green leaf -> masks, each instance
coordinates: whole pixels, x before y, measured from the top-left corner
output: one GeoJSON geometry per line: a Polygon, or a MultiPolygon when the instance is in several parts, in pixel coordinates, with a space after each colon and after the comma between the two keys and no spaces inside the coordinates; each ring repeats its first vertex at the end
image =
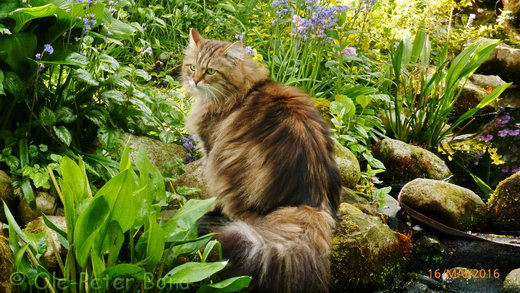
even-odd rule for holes
{"type": "Polygon", "coordinates": [[[227,264],[227,260],[222,262],[218,262],[202,263],[192,262],[186,263],[176,267],[167,273],[165,277],[162,280],[167,284],[187,284],[201,281],[208,278],[214,274],[224,269],[227,264]]]}
{"type": "Polygon", "coordinates": [[[158,264],[162,257],[164,249],[165,244],[164,237],[164,232],[158,224],[155,218],[155,214],[153,214],[148,217],[148,232],[146,252],[147,258],[147,267],[154,268],[158,264]]]}
{"type": "Polygon", "coordinates": [[[25,98],[26,86],[24,82],[22,80],[16,73],[11,71],[6,71],[8,72],[4,72],[4,75],[3,86],[6,91],[10,93],[17,99],[23,99],[25,98]]]}
{"type": "Polygon", "coordinates": [[[70,145],[72,141],[72,136],[68,129],[64,126],[57,126],[59,127],[53,126],[53,130],[58,139],[62,142],[67,146],[71,146],[70,145]]]}
{"type": "Polygon", "coordinates": [[[102,98],[105,99],[110,100],[108,101],[113,100],[120,103],[125,103],[126,101],[125,96],[122,92],[115,90],[107,90],[109,91],[104,91],[101,95],[102,98]]]}
{"type": "Polygon", "coordinates": [[[37,39],[35,33],[21,32],[10,35],[0,35],[0,52],[3,51],[6,53],[6,57],[0,59],[2,61],[9,65],[13,71],[22,76],[27,76],[31,72],[27,58],[34,58],[37,44],[37,39]]]}
{"type": "Polygon", "coordinates": [[[89,61],[87,57],[78,53],[74,52],[70,52],[60,51],[56,50],[54,54],[50,55],[47,59],[40,61],[45,64],[56,65],[64,65],[84,67],[84,66],[88,65],[89,61]]]}
{"type": "Polygon", "coordinates": [[[171,219],[162,226],[167,241],[180,241],[197,238],[197,222],[209,209],[215,201],[215,197],[203,200],[191,199],[180,209],[177,212],[171,219]]]}
{"type": "Polygon", "coordinates": [[[105,125],[102,125],[98,130],[97,135],[99,140],[103,147],[107,148],[108,149],[112,149],[118,146],[120,142],[121,133],[119,129],[115,128],[112,128],[105,125]]]}
{"type": "Polygon", "coordinates": [[[103,280],[112,280],[118,277],[130,277],[140,279],[143,277],[145,270],[143,267],[133,264],[117,264],[119,265],[112,266],[108,268],[98,277],[103,280]]]}
{"type": "Polygon", "coordinates": [[[18,9],[14,11],[10,14],[10,17],[15,20],[16,24],[14,28],[14,32],[19,32],[26,24],[32,20],[39,18],[50,17],[54,17],[56,14],[63,13],[63,10],[59,8],[52,4],[48,4],[43,6],[18,9]]]}
{"type": "Polygon", "coordinates": [[[173,142],[175,139],[175,135],[173,132],[167,131],[161,131],[159,135],[160,140],[164,143],[169,144],[173,143],[173,142]]]}
{"type": "Polygon", "coordinates": [[[125,237],[120,225],[117,221],[112,221],[109,226],[108,230],[109,240],[109,247],[108,258],[107,262],[108,266],[113,266],[118,259],[119,253],[123,244],[125,237]]]}
{"type": "Polygon", "coordinates": [[[77,117],[70,108],[66,107],[60,107],[56,112],[56,119],[59,123],[61,121],[65,123],[71,123],[75,121],[76,121],[77,117]]]}
{"type": "Polygon", "coordinates": [[[252,279],[251,277],[247,276],[239,276],[241,277],[236,277],[224,280],[215,284],[206,284],[202,286],[196,293],[218,293],[237,292],[248,287],[252,279]]]}
{"type": "Polygon", "coordinates": [[[95,79],[89,72],[81,68],[79,69],[74,70],[73,75],[73,77],[90,85],[94,86],[98,86],[99,84],[99,82],[95,80],[95,79]]]}
{"type": "Polygon", "coordinates": [[[45,126],[51,126],[55,124],[57,120],[56,117],[55,113],[50,109],[49,108],[44,106],[44,107],[41,108],[39,115],[39,119],[41,123],[45,126]]]}
{"type": "Polygon", "coordinates": [[[97,108],[93,108],[85,114],[85,117],[91,121],[96,125],[99,127],[104,126],[107,122],[107,117],[109,114],[105,111],[97,108]]]}
{"type": "Polygon", "coordinates": [[[2,70],[0,68],[0,95],[6,95],[6,93],[5,93],[3,84],[4,78],[4,74],[2,70]]]}
{"type": "Polygon", "coordinates": [[[74,230],[74,242],[76,245],[76,258],[80,267],[84,268],[87,263],[87,259],[95,239],[100,229],[104,226],[109,215],[110,209],[108,202],[103,195],[92,199],[88,204],[88,205],[78,217],[74,230]]]}

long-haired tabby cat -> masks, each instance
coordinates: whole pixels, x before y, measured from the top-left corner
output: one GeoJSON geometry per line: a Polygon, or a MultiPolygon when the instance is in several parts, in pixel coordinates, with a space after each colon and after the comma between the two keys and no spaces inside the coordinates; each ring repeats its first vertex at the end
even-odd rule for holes
{"type": "Polygon", "coordinates": [[[185,90],[196,99],[187,121],[188,129],[196,135],[201,142],[206,159],[206,171],[209,193],[217,197],[216,208],[233,221],[217,230],[217,238],[222,243],[225,257],[230,259],[232,272],[253,276],[252,289],[261,292],[326,292],[329,288],[329,258],[331,235],[339,200],[340,178],[333,154],[333,142],[329,136],[327,125],[322,119],[307,95],[297,89],[280,84],[268,79],[266,69],[251,58],[240,44],[202,38],[196,30],[190,30],[190,38],[182,68],[182,79],[185,90]]]}

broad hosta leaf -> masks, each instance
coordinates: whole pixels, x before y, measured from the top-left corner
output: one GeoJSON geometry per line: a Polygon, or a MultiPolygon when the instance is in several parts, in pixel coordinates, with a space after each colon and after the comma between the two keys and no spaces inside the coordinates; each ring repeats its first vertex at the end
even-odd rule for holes
{"type": "Polygon", "coordinates": [[[247,276],[239,276],[241,277],[236,277],[224,280],[215,284],[203,285],[196,293],[218,293],[237,292],[243,289],[248,287],[252,279],[251,277],[247,276]]]}
{"type": "Polygon", "coordinates": [[[213,204],[216,198],[211,198],[203,200],[191,199],[167,222],[162,227],[165,233],[167,241],[180,241],[197,238],[197,222],[209,209],[213,204]]]}
{"type": "Polygon", "coordinates": [[[105,197],[100,196],[92,199],[87,206],[79,216],[76,223],[74,231],[74,241],[77,246],[76,249],[76,256],[79,266],[84,268],[87,262],[89,253],[96,237],[100,229],[105,223],[109,215],[110,209],[105,197]]]}
{"type": "Polygon", "coordinates": [[[90,85],[94,86],[98,86],[99,84],[99,82],[95,80],[95,78],[87,71],[83,69],[77,69],[73,72],[73,76],[77,79],[82,81],[90,85]]]}
{"type": "Polygon", "coordinates": [[[57,126],[59,127],[53,126],[53,129],[55,134],[61,142],[62,142],[69,147],[72,141],[72,136],[68,129],[64,126],[57,126]]]}
{"type": "Polygon", "coordinates": [[[50,109],[49,108],[44,106],[40,111],[39,115],[39,119],[42,124],[46,126],[51,126],[55,124],[57,120],[56,117],[55,113],[50,109]]]}
{"type": "Polygon", "coordinates": [[[14,71],[20,75],[27,75],[29,72],[29,65],[26,58],[33,58],[36,50],[37,40],[36,35],[32,33],[24,32],[14,34],[10,35],[0,35],[0,51],[4,51],[7,55],[0,60],[7,63],[14,71]]]}
{"type": "Polygon", "coordinates": [[[162,279],[165,283],[170,284],[187,284],[201,281],[222,270],[227,264],[227,260],[222,262],[215,262],[203,263],[191,262],[180,265],[168,272],[166,276],[162,279]]]}

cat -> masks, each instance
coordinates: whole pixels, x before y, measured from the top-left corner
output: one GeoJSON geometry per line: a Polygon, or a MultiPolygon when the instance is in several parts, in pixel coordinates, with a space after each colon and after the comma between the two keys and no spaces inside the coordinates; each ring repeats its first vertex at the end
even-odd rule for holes
{"type": "Polygon", "coordinates": [[[297,89],[280,84],[269,79],[267,70],[250,56],[241,44],[203,38],[196,30],[192,29],[181,71],[182,83],[187,94],[196,99],[186,121],[187,128],[200,140],[206,163],[206,174],[209,193],[217,197],[215,209],[232,220],[229,224],[216,230],[217,236],[223,247],[224,255],[230,262],[232,272],[252,276],[250,290],[258,292],[329,292],[331,236],[336,220],[336,213],[339,205],[340,177],[333,153],[334,145],[327,126],[306,94],[297,89]]]}

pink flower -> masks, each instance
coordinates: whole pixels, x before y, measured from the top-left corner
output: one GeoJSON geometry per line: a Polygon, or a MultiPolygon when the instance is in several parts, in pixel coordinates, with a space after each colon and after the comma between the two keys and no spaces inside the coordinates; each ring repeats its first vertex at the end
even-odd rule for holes
{"type": "Polygon", "coordinates": [[[352,47],[346,47],[341,51],[341,55],[350,56],[356,57],[357,55],[357,53],[356,48],[352,47]]]}

